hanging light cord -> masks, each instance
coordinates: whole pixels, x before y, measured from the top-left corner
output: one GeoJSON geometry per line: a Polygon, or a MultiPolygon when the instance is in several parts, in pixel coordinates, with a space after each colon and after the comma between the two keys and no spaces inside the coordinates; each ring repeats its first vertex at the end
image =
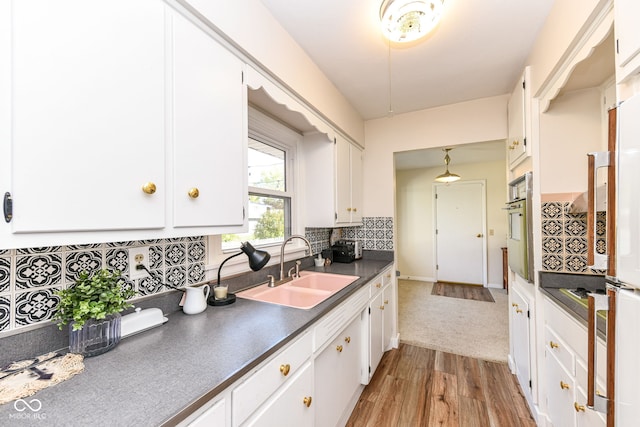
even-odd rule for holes
{"type": "Polygon", "coordinates": [[[392,77],[391,71],[392,73],[391,62],[391,48],[390,43],[391,43],[389,39],[387,39],[388,45],[388,99],[389,103],[388,110],[388,116],[392,116],[393,114],[392,103],[392,91],[391,87],[392,77]]]}

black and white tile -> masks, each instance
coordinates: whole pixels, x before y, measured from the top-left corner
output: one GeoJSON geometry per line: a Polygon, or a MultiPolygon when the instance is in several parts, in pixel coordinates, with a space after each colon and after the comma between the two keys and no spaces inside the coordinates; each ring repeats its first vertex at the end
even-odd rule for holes
{"type": "Polygon", "coordinates": [[[16,264],[15,279],[16,289],[25,289],[50,286],[58,284],[62,281],[62,256],[56,253],[46,254],[19,256],[16,257],[16,264]]]}
{"type": "Polygon", "coordinates": [[[104,268],[122,271],[126,287],[136,290],[136,297],[150,295],[206,280],[205,271],[207,256],[207,236],[198,237],[121,242],[11,249],[0,250],[0,333],[48,321],[52,318],[59,300],[55,292],[74,283],[82,271],[92,272],[104,268]],[[128,278],[129,271],[128,252],[132,247],[149,246],[149,268],[153,277],[134,280],[128,278]]]}
{"type": "Polygon", "coordinates": [[[41,289],[29,292],[20,293],[16,295],[15,308],[15,318],[16,326],[24,326],[41,322],[52,318],[55,308],[59,301],[59,297],[53,294],[57,289],[41,289]]]}

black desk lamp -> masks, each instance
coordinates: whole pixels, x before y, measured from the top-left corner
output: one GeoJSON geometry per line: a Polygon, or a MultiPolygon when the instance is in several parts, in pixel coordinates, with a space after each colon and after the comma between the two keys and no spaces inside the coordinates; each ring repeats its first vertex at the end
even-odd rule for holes
{"type": "MultiPolygon", "coordinates": [[[[250,268],[254,271],[258,271],[266,265],[270,259],[270,254],[265,251],[255,249],[249,242],[241,243],[241,252],[234,254],[223,260],[218,269],[217,280],[217,285],[219,285],[221,281],[221,270],[224,264],[229,260],[244,253],[249,259],[249,264],[250,268]]],[[[210,301],[214,300],[210,297],[210,301]]]]}

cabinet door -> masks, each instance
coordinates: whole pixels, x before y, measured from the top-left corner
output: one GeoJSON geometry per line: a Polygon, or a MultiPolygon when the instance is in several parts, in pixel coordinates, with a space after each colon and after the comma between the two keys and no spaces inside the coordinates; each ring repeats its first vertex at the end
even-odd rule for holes
{"type": "Polygon", "coordinates": [[[227,425],[226,408],[226,399],[222,398],[215,403],[195,420],[189,423],[189,427],[223,427],[227,425]]]}
{"type": "Polygon", "coordinates": [[[327,346],[314,361],[315,391],[315,426],[336,426],[343,415],[353,395],[360,384],[361,368],[361,352],[360,316],[358,316],[327,346]]]}
{"type": "Polygon", "coordinates": [[[362,222],[362,191],[363,181],[362,183],[363,166],[362,151],[357,147],[350,144],[350,161],[351,183],[351,205],[352,209],[351,214],[351,223],[358,223],[362,222]]]}
{"type": "Polygon", "coordinates": [[[347,223],[351,222],[351,213],[352,209],[351,200],[351,164],[350,151],[351,143],[339,138],[336,141],[336,196],[336,223],[347,223]]]}
{"type": "Polygon", "coordinates": [[[393,327],[395,319],[394,311],[393,294],[393,286],[387,285],[383,291],[383,302],[382,306],[384,307],[383,314],[383,334],[382,338],[383,344],[383,351],[388,351],[391,347],[391,342],[393,331],[393,327]]]}
{"type": "Polygon", "coordinates": [[[265,404],[250,420],[243,424],[243,426],[270,427],[280,427],[284,425],[295,426],[312,426],[314,421],[314,412],[315,410],[313,392],[313,369],[311,363],[307,363],[301,372],[278,391],[265,404]]]}
{"type": "Polygon", "coordinates": [[[575,426],[575,412],[574,405],[575,401],[574,397],[575,387],[575,383],[572,375],[567,372],[551,352],[547,351],[545,363],[545,373],[547,393],[547,404],[548,414],[553,426],[558,427],[568,427],[575,426]]]}
{"type": "Polygon", "coordinates": [[[384,311],[383,294],[381,293],[372,299],[369,308],[370,335],[369,336],[369,378],[372,377],[382,357],[384,351],[383,344],[383,321],[384,311]]]}
{"type": "Polygon", "coordinates": [[[164,124],[165,102],[165,27],[163,2],[155,0],[94,2],[71,0],[60,2],[41,1],[13,1],[12,18],[12,191],[14,203],[13,233],[29,232],[139,229],[162,228],[165,222],[165,132],[164,124]],[[147,181],[156,184],[155,194],[146,194],[141,188],[147,181]]]}
{"type": "Polygon", "coordinates": [[[526,132],[525,115],[526,111],[525,106],[525,87],[526,83],[524,79],[524,75],[522,75],[512,93],[508,103],[508,142],[507,140],[508,150],[509,162],[512,167],[516,165],[520,159],[524,157],[526,153],[526,132]]]}
{"type": "Polygon", "coordinates": [[[174,176],[173,181],[175,226],[241,226],[244,222],[243,210],[248,196],[246,184],[246,96],[242,78],[243,63],[203,31],[181,15],[173,13],[173,134],[174,176]]]}
{"type": "Polygon", "coordinates": [[[617,55],[616,62],[619,67],[623,67],[628,64],[631,60],[635,58],[640,51],[640,33],[637,29],[637,19],[640,14],[640,4],[635,0],[615,0],[615,24],[616,46],[617,55]]]}
{"type": "Polygon", "coordinates": [[[529,325],[529,305],[528,301],[514,289],[511,298],[511,311],[510,311],[512,330],[512,339],[513,357],[516,371],[516,375],[522,388],[529,387],[530,381],[530,348],[529,325]]]}

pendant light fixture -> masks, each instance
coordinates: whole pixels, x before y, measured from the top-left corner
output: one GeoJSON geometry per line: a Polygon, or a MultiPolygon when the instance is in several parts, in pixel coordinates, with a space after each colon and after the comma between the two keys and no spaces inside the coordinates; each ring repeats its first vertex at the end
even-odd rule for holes
{"type": "Polygon", "coordinates": [[[451,158],[450,160],[449,152],[453,149],[447,148],[442,150],[446,152],[445,153],[444,161],[446,166],[446,169],[444,173],[436,177],[435,180],[436,182],[447,183],[455,182],[461,178],[459,175],[451,173],[448,168],[451,158]]]}
{"type": "Polygon", "coordinates": [[[419,39],[427,35],[438,23],[442,16],[444,0],[383,0],[380,10],[380,17],[382,25],[382,32],[391,42],[406,43],[419,39]]]}

